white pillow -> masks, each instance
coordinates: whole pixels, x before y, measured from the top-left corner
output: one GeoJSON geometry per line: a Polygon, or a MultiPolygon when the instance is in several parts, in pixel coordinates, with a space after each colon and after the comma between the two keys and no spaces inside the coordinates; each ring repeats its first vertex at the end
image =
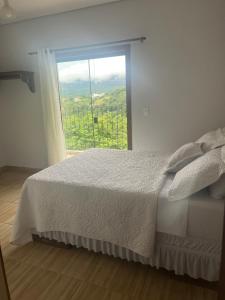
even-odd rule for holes
{"type": "Polygon", "coordinates": [[[222,159],[221,154],[221,148],[215,149],[208,152],[204,155],[198,158],[185,167],[176,174],[169,191],[169,200],[171,201],[180,200],[185,198],[201,190],[217,181],[221,175],[225,173],[225,164],[222,159]]]}
{"type": "Polygon", "coordinates": [[[216,129],[218,130],[211,131],[202,136],[202,137],[195,142],[199,143],[203,143],[203,149],[204,151],[208,151],[222,146],[225,145],[225,135],[224,131],[220,128],[216,129]]]}
{"type": "Polygon", "coordinates": [[[202,148],[202,144],[192,142],[184,145],[177,150],[170,158],[168,162],[168,164],[165,171],[167,173],[175,173],[182,169],[184,167],[198,157],[199,157],[204,154],[204,152],[202,148]]]}
{"type": "MultiPolygon", "coordinates": [[[[225,174],[223,175],[222,175],[220,179],[209,187],[209,191],[211,196],[215,199],[220,199],[225,198],[225,174]]],[[[221,150],[221,154],[223,162],[225,163],[225,145],[221,150]]],[[[223,130],[225,131],[225,127],[223,130]]]]}
{"type": "Polygon", "coordinates": [[[225,145],[223,148],[222,146],[221,153],[222,159],[224,162],[225,164],[225,145]]]}
{"type": "Polygon", "coordinates": [[[225,175],[222,175],[220,179],[216,182],[210,186],[209,191],[211,196],[215,199],[220,199],[225,198],[225,175]]]}

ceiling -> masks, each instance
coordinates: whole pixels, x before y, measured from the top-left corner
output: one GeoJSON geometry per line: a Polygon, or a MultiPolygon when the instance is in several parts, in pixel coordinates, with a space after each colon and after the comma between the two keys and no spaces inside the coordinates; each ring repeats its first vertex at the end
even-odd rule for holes
{"type": "MultiPolygon", "coordinates": [[[[119,0],[37,0],[9,0],[10,5],[13,7],[16,12],[17,18],[3,23],[10,23],[39,17],[48,15],[52,15],[79,9],[87,7],[94,6],[107,3],[121,1],[119,0]]],[[[0,0],[0,8],[3,4],[3,0],[0,0]]]]}

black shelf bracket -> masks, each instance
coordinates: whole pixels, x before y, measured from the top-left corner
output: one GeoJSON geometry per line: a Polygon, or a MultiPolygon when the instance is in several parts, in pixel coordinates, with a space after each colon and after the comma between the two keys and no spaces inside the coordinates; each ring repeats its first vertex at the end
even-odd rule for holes
{"type": "Polygon", "coordinates": [[[0,72],[0,80],[6,80],[19,79],[21,80],[28,85],[29,90],[33,93],[35,92],[34,74],[33,72],[23,71],[11,71],[9,72],[0,72]]]}

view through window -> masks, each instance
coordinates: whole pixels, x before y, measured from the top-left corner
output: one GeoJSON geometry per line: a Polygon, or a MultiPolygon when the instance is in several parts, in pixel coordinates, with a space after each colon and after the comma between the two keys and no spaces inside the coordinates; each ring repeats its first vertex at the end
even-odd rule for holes
{"type": "Polygon", "coordinates": [[[127,118],[127,102],[126,79],[126,55],[98,58],[80,60],[74,60],[63,62],[58,62],[58,71],[62,118],[66,144],[67,151],[84,150],[90,148],[105,148],[128,149],[127,118]]]}

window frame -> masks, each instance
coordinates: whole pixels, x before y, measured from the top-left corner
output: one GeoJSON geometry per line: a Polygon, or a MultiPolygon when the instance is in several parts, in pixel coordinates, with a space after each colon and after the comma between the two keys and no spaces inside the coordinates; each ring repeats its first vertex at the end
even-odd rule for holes
{"type": "Polygon", "coordinates": [[[77,49],[72,50],[58,51],[55,55],[57,64],[60,63],[72,61],[89,60],[91,59],[102,58],[121,56],[125,56],[126,68],[126,98],[127,120],[127,136],[128,150],[132,150],[132,113],[131,90],[131,56],[130,45],[122,45],[120,46],[116,46],[96,48],[92,49],[82,50],[75,50],[77,49]]]}

